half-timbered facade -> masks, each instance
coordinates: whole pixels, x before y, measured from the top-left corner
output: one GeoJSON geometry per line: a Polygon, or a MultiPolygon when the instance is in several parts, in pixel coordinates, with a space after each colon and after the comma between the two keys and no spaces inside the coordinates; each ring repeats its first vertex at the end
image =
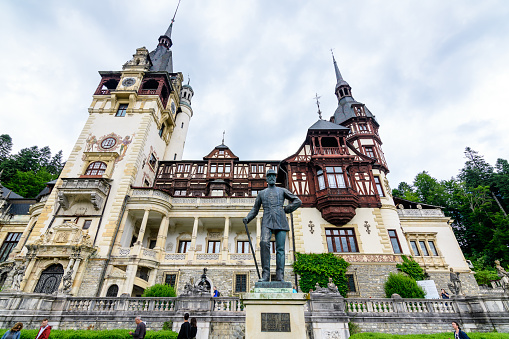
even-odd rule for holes
{"type": "Polygon", "coordinates": [[[389,272],[396,272],[402,255],[414,256],[440,288],[446,288],[450,269],[460,273],[465,293],[477,294],[476,285],[446,217],[438,207],[393,200],[387,176],[389,170],[382,149],[378,122],[367,106],[353,98],[351,87],[343,78],[335,61],[337,108],[328,121],[320,119],[305,131],[301,131],[303,143],[294,153],[276,161],[240,159],[223,142],[199,160],[181,160],[188,128],[193,113],[191,102],[194,92],[190,85],[182,84],[182,73],[173,73],[171,25],[153,52],[140,47],[120,71],[100,72],[101,79],[94,93],[87,122],[58,180],[49,187],[30,208],[29,220],[22,230],[16,224],[16,242],[7,236],[12,227],[0,221],[0,237],[9,251],[4,264],[0,263],[5,284],[11,287],[14,271],[25,268],[23,279],[17,288],[28,293],[51,293],[59,291],[80,296],[100,296],[141,295],[146,288],[156,283],[172,284],[181,293],[186,282],[198,278],[206,266],[208,284],[216,286],[223,296],[251,291],[257,278],[249,240],[256,244],[254,255],[259,259],[259,240],[261,232],[261,213],[245,228],[242,221],[253,205],[256,195],[266,187],[265,174],[270,168],[278,172],[277,183],[298,195],[304,204],[293,215],[292,231],[287,234],[285,278],[294,282],[292,265],[295,252],[312,253],[332,252],[350,262],[348,280],[351,295],[384,297],[383,285],[389,272]],[[62,290],[65,276],[67,289],[62,290]]]}

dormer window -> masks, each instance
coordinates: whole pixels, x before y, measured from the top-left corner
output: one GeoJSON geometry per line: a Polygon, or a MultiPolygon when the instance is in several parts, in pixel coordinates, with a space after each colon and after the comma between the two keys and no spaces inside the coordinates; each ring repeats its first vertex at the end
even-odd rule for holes
{"type": "Polygon", "coordinates": [[[106,170],[107,166],[106,163],[100,161],[96,161],[89,164],[85,173],[86,176],[100,176],[104,174],[106,170]]]}

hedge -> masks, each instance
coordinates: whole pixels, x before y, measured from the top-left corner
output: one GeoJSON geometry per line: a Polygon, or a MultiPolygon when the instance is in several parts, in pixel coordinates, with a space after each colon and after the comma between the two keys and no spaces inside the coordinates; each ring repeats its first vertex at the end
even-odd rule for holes
{"type": "Polygon", "coordinates": [[[424,290],[418,285],[414,279],[406,275],[401,273],[395,274],[390,272],[387,280],[384,286],[386,297],[389,298],[394,294],[399,294],[403,298],[424,298],[425,294],[424,290]]]}
{"type": "MultiPolygon", "coordinates": [[[[119,329],[111,330],[52,330],[49,339],[132,339],[132,335],[129,334],[129,331],[134,331],[134,325],[132,330],[119,329]]],[[[148,330],[145,339],[177,339],[178,333],[171,331],[152,331],[148,330]]],[[[34,339],[38,333],[38,329],[22,330],[20,339],[34,339]]],[[[4,329],[0,331],[0,337],[8,330],[4,329]]]]}
{"type": "MultiPolygon", "coordinates": [[[[397,335],[378,333],[363,333],[355,334],[349,337],[349,339],[449,339],[454,338],[453,332],[451,327],[451,332],[444,333],[430,334],[424,334],[402,335],[397,335]]],[[[485,333],[471,332],[467,335],[472,339],[509,339],[509,333],[485,333]]]]}

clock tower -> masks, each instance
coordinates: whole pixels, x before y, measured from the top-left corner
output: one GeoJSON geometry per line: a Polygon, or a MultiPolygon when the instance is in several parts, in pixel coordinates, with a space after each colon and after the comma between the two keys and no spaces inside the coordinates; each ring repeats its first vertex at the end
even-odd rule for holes
{"type": "MultiPolygon", "coordinates": [[[[156,49],[150,53],[145,47],[138,48],[132,58],[118,71],[99,71],[101,79],[94,93],[87,121],[75,144],[62,172],[38,217],[33,219],[23,234],[15,253],[20,253],[26,241],[27,247],[39,245],[40,240],[56,229],[80,229],[90,238],[89,245],[97,251],[92,257],[80,262],[66,259],[60,263],[67,272],[72,271],[76,282],[72,294],[77,295],[94,295],[100,293],[100,283],[106,276],[108,263],[132,187],[153,186],[159,161],[181,159],[189,122],[192,115],[191,100],[194,93],[190,85],[182,85],[183,73],[173,71],[171,45],[172,20],[168,30],[160,37],[156,49]],[[79,289],[82,281],[86,282],[87,290],[79,289]]],[[[37,267],[43,264],[41,260],[35,265],[28,266],[21,290],[33,291],[37,267]]]]}

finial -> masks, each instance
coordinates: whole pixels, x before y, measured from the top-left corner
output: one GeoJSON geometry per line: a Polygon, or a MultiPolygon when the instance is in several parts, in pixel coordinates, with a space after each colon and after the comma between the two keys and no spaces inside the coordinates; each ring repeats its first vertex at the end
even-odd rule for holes
{"type": "Polygon", "coordinates": [[[222,144],[223,146],[224,144],[225,131],[223,131],[222,144]]]}
{"type": "Polygon", "coordinates": [[[315,96],[316,103],[318,108],[318,111],[319,119],[322,120],[322,117],[320,107],[319,105],[320,103],[318,99],[322,97],[317,95],[319,94],[316,93],[315,96]]]}
{"type": "Polygon", "coordinates": [[[179,6],[181,0],[179,0],[178,4],[177,5],[176,10],[172,19],[171,22],[172,24],[175,20],[175,19],[179,6]]]}
{"type": "Polygon", "coordinates": [[[190,77],[188,73],[188,81],[187,85],[191,84],[190,83],[190,77]]]}

